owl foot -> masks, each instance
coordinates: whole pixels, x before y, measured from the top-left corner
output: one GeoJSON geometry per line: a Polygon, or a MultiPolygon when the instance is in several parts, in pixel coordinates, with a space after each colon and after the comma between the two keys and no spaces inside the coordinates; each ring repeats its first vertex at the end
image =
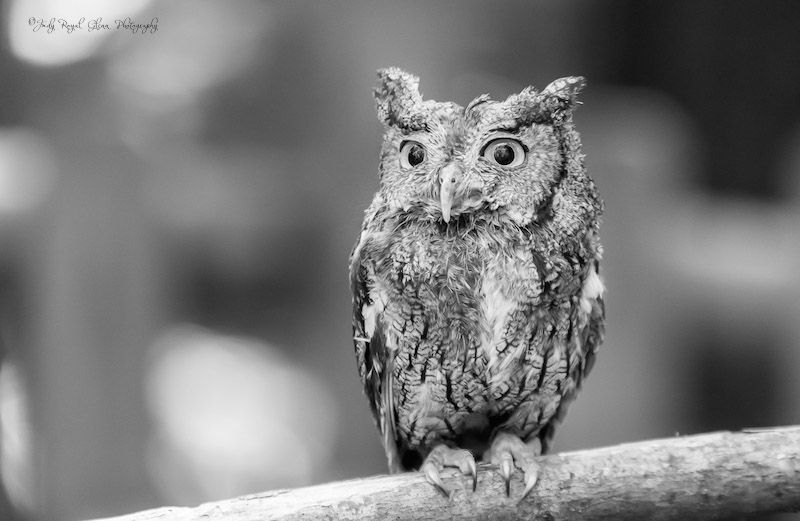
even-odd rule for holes
{"type": "Polygon", "coordinates": [[[460,449],[454,449],[442,444],[435,447],[428,455],[420,469],[426,477],[427,481],[434,485],[437,489],[449,498],[451,493],[445,486],[441,478],[440,473],[445,467],[452,467],[459,468],[463,474],[472,476],[472,490],[475,491],[477,483],[477,473],[475,461],[473,455],[468,450],[460,449]]]}
{"type": "Polygon", "coordinates": [[[490,462],[499,466],[501,476],[504,478],[506,495],[510,497],[510,482],[515,465],[523,471],[525,488],[520,501],[525,498],[537,481],[539,468],[534,459],[541,454],[541,443],[539,439],[535,438],[527,444],[517,436],[506,432],[500,432],[495,436],[490,449],[490,462]]]}

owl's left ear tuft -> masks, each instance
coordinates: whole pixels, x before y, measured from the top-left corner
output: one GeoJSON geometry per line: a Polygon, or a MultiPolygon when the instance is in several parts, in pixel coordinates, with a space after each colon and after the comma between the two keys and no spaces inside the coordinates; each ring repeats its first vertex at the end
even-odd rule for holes
{"type": "Polygon", "coordinates": [[[546,100],[549,98],[555,98],[555,100],[562,110],[572,108],[577,102],[577,96],[586,85],[586,81],[584,77],[576,76],[570,76],[557,79],[552,82],[541,92],[541,96],[546,100]]]}
{"type": "Polygon", "coordinates": [[[511,95],[504,103],[510,111],[512,116],[522,125],[528,125],[532,123],[558,123],[569,117],[574,108],[578,103],[577,96],[586,84],[584,77],[563,77],[552,82],[540,92],[532,87],[525,88],[518,94],[511,95]]]}
{"type": "Polygon", "coordinates": [[[399,126],[405,128],[417,128],[424,124],[423,100],[419,90],[419,78],[396,67],[392,67],[378,70],[378,84],[375,92],[377,116],[386,124],[399,126]]]}

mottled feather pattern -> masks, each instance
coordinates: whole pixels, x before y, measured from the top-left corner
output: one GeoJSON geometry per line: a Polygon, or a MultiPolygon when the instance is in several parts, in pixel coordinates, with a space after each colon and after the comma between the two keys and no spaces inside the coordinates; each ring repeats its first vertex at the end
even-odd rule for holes
{"type": "Polygon", "coordinates": [[[584,166],[579,137],[572,124],[571,112],[583,79],[559,79],[541,93],[529,88],[501,103],[482,95],[466,107],[421,99],[416,78],[395,68],[379,72],[378,113],[386,128],[380,162],[380,188],[365,215],[363,228],[350,260],[356,358],[360,376],[383,439],[391,471],[416,468],[437,443],[469,449],[479,458],[487,449],[492,437],[499,431],[510,432],[525,440],[538,437],[546,451],[553,433],[588,372],[603,335],[603,286],[598,274],[601,249],[597,233],[602,204],[584,166]],[[483,156],[487,141],[504,138],[517,140],[526,149],[525,163],[513,169],[494,164],[483,156]],[[445,221],[439,202],[442,179],[435,176],[446,165],[456,165],[460,176],[452,216],[445,221]],[[410,139],[425,149],[425,162],[402,169],[401,148],[410,139]]]}

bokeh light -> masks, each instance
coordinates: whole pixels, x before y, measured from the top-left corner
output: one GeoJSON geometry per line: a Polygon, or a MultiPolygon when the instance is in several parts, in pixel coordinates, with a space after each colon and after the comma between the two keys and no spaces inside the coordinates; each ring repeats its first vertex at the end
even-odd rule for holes
{"type": "Polygon", "coordinates": [[[45,137],[30,129],[20,128],[0,128],[0,213],[9,216],[30,212],[38,208],[48,200],[56,183],[57,169],[54,152],[51,145],[45,137]]]}
{"type": "Polygon", "coordinates": [[[30,419],[30,402],[23,374],[17,362],[6,360],[0,366],[0,473],[4,487],[13,505],[22,512],[33,513],[36,506],[33,467],[34,463],[33,450],[33,435],[30,419]]]}
{"type": "Polygon", "coordinates": [[[151,349],[146,377],[147,403],[155,425],[154,435],[150,443],[149,466],[154,479],[161,484],[170,504],[193,504],[213,498],[224,498],[274,488],[308,483],[329,464],[331,455],[326,447],[337,435],[337,406],[331,394],[315,376],[288,361],[279,350],[256,340],[217,334],[202,328],[185,325],[170,328],[159,336],[151,349]]]}

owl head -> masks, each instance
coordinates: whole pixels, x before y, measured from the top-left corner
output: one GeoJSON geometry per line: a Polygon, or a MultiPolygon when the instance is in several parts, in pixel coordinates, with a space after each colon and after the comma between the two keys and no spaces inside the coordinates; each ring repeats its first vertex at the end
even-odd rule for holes
{"type": "Polygon", "coordinates": [[[378,70],[379,83],[375,92],[378,117],[385,126],[380,162],[380,193],[383,203],[419,219],[449,223],[462,219],[490,214],[499,215],[522,227],[541,220],[562,220],[558,224],[568,228],[585,226],[596,219],[601,208],[593,183],[586,174],[580,149],[580,139],[572,124],[572,112],[576,105],[576,97],[586,82],[580,76],[557,79],[540,92],[530,87],[501,101],[492,101],[488,95],[479,96],[463,108],[455,103],[422,100],[418,78],[397,68],[378,70]]]}

